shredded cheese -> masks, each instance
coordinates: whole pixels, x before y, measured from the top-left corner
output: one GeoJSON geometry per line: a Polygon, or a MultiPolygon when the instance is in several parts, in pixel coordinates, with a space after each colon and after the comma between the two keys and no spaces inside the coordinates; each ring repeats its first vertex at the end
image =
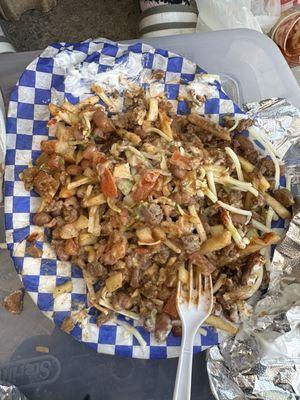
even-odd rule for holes
{"type": "Polygon", "coordinates": [[[214,203],[215,203],[219,200],[218,199],[215,195],[211,190],[207,188],[203,188],[202,190],[205,195],[214,203]]]}
{"type": "Polygon", "coordinates": [[[136,337],[137,340],[142,348],[145,348],[147,343],[146,342],[136,328],[128,323],[124,321],[121,321],[115,318],[113,318],[113,321],[120,326],[121,326],[135,337],[136,337]]]}
{"type": "Polygon", "coordinates": [[[252,212],[247,210],[241,209],[227,204],[219,200],[218,203],[221,207],[231,212],[242,215],[251,216],[252,216],[252,212]]]}
{"type": "Polygon", "coordinates": [[[287,175],[286,178],[286,190],[287,188],[290,192],[291,190],[292,183],[292,179],[291,175],[287,175]]]}
{"type": "Polygon", "coordinates": [[[254,228],[261,231],[262,232],[271,232],[271,229],[269,228],[265,225],[258,221],[254,219],[252,219],[251,222],[254,228]]]}
{"type": "Polygon", "coordinates": [[[209,188],[213,194],[217,197],[217,193],[214,179],[214,175],[212,171],[210,170],[209,170],[206,172],[207,180],[209,188]]]}
{"type": "Polygon", "coordinates": [[[270,229],[271,229],[272,221],[274,217],[274,213],[275,214],[273,209],[271,208],[273,207],[269,207],[267,212],[266,219],[266,227],[270,229]]]}
{"type": "Polygon", "coordinates": [[[243,182],[233,178],[232,177],[228,175],[229,176],[219,177],[215,178],[215,181],[223,185],[227,185],[225,184],[236,186],[234,187],[239,187],[248,191],[254,195],[256,197],[257,197],[259,193],[258,193],[257,189],[254,188],[251,183],[247,182],[243,182]]]}
{"type": "Polygon", "coordinates": [[[221,219],[225,227],[230,233],[237,246],[241,249],[244,249],[248,243],[249,242],[246,242],[234,225],[232,221],[231,217],[228,211],[226,210],[222,212],[222,214],[221,219]]]}
{"type": "Polygon", "coordinates": [[[161,130],[157,128],[153,127],[150,127],[145,130],[147,133],[151,133],[152,132],[156,133],[166,140],[166,141],[170,141],[169,142],[173,140],[173,139],[166,134],[161,130]]]}
{"type": "MultiPolygon", "coordinates": [[[[226,153],[231,159],[233,162],[235,166],[238,178],[238,180],[243,181],[244,181],[244,178],[240,162],[238,157],[234,151],[229,147],[226,147],[225,149],[226,153]]],[[[238,120],[237,123],[238,125],[238,120]]]]}

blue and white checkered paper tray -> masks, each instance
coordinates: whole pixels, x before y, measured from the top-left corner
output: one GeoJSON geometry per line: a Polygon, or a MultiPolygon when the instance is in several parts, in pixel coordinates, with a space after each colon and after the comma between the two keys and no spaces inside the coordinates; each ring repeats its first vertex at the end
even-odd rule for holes
{"type": "MultiPolygon", "coordinates": [[[[165,50],[155,49],[147,45],[138,43],[133,45],[119,44],[104,40],[96,40],[73,44],[57,43],[50,46],[26,68],[11,95],[7,123],[7,146],[5,180],[5,218],[7,242],[17,271],[28,293],[42,312],[59,326],[66,317],[77,311],[80,305],[86,304],[87,298],[86,286],[80,268],[57,259],[46,238],[37,244],[42,250],[42,257],[38,259],[25,256],[26,238],[29,234],[45,229],[33,225],[32,218],[38,207],[40,200],[35,192],[26,192],[18,175],[40,154],[40,142],[48,137],[47,121],[51,118],[47,106],[50,102],[59,103],[65,98],[71,102],[75,103],[90,95],[90,85],[96,81],[106,88],[116,88],[120,90],[132,81],[149,87],[151,93],[164,90],[179,114],[187,112],[185,102],[177,100],[180,94],[184,94],[187,84],[196,85],[195,89],[207,95],[205,103],[199,107],[199,113],[209,115],[217,121],[224,114],[242,114],[238,107],[229,99],[214,76],[203,75],[204,71],[189,60],[165,50]],[[54,298],[53,291],[56,286],[72,279],[73,291],[54,298]],[[165,76],[160,83],[151,81],[152,70],[165,70],[165,76]]],[[[94,310],[91,309],[88,316],[72,330],[71,335],[99,352],[139,358],[163,358],[179,356],[180,339],[170,334],[165,343],[160,343],[140,326],[136,326],[148,345],[142,350],[135,338],[124,333],[124,329],[112,322],[98,327],[95,322],[94,310]]],[[[194,351],[199,352],[219,342],[220,336],[213,328],[205,327],[206,335],[197,334],[194,351]]]]}

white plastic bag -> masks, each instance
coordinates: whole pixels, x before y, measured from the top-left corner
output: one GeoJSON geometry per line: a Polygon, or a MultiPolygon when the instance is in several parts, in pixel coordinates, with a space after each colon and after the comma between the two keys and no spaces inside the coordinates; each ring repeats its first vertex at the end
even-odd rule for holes
{"type": "Polygon", "coordinates": [[[259,24],[264,33],[268,33],[278,20],[281,14],[281,0],[252,0],[251,9],[252,12],[259,24]]]}
{"type": "Polygon", "coordinates": [[[267,33],[276,22],[280,15],[280,0],[196,0],[199,12],[197,31],[210,30],[217,30],[239,28],[244,28],[253,29],[258,31],[267,33]]]}

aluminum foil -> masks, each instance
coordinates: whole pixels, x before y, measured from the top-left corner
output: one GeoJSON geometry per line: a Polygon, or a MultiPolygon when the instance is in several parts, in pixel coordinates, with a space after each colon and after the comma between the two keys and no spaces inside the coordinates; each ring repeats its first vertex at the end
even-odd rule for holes
{"type": "MultiPolygon", "coordinates": [[[[259,298],[254,308],[253,315],[244,321],[240,330],[234,338],[230,338],[209,350],[207,367],[212,391],[217,400],[246,400],[250,399],[269,400],[295,400],[300,398],[300,208],[299,203],[295,206],[293,218],[283,240],[276,248],[270,269],[270,283],[267,293],[259,298]]],[[[284,160],[287,166],[287,173],[292,179],[294,192],[299,194],[298,185],[300,174],[300,112],[283,99],[268,99],[257,103],[246,104],[244,108],[248,115],[255,120],[255,125],[262,128],[272,143],[279,157],[284,160]]]]}
{"type": "Polygon", "coordinates": [[[5,383],[0,381],[0,399],[3,400],[28,400],[19,390],[17,387],[8,383],[5,383]]]}

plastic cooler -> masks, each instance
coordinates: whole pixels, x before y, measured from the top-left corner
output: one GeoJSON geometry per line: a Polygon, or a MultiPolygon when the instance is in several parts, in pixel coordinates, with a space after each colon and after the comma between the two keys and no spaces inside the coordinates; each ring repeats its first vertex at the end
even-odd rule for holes
{"type": "MultiPolygon", "coordinates": [[[[98,354],[61,331],[57,328],[41,313],[28,296],[25,296],[23,313],[19,316],[10,315],[0,307],[0,381],[7,381],[15,384],[28,396],[29,400],[84,400],[114,400],[118,399],[127,400],[170,400],[172,396],[177,364],[177,359],[161,360],[143,360],[127,359],[98,354]],[[38,345],[49,348],[49,353],[40,353],[35,350],[38,345]]],[[[264,35],[248,30],[232,30],[170,37],[143,39],[144,42],[179,53],[194,61],[211,73],[220,74],[226,91],[239,105],[245,102],[255,101],[270,97],[284,97],[300,108],[300,92],[295,78],[274,43],[264,35]]],[[[10,92],[24,68],[37,56],[39,52],[0,54],[0,86],[6,108],[10,92]]],[[[192,399],[212,399],[206,372],[205,353],[194,356],[192,399]]],[[[0,299],[21,285],[7,251],[3,249],[0,254],[0,299]]],[[[4,243],[3,209],[2,205],[0,223],[0,241],[4,243]]]]}

